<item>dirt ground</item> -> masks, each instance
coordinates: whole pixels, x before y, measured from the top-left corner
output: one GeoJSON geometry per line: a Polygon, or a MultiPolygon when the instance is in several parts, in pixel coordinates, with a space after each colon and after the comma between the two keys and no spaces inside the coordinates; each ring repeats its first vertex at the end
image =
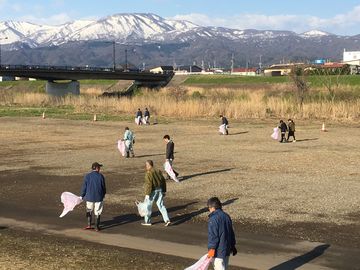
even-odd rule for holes
{"type": "MultiPolygon", "coordinates": [[[[166,201],[169,206],[186,205],[177,211],[181,214],[191,213],[191,222],[203,224],[208,214],[203,209],[209,196],[217,196],[228,203],[224,208],[232,217],[239,231],[271,234],[276,236],[329,242],[348,247],[360,247],[360,211],[360,171],[359,166],[360,146],[357,142],[360,134],[359,126],[333,125],[327,126],[329,132],[320,132],[321,124],[297,122],[297,142],[281,144],[269,138],[276,123],[266,122],[245,122],[231,123],[230,136],[220,136],[217,132],[218,121],[172,121],[156,125],[137,127],[133,123],[119,122],[95,122],[26,118],[0,118],[1,187],[0,196],[2,203],[27,207],[36,206],[45,209],[61,209],[59,197],[64,190],[79,194],[83,175],[88,172],[93,161],[104,163],[103,172],[107,181],[106,210],[113,212],[134,209],[134,200],[143,198],[144,162],[151,158],[157,167],[163,167],[165,146],[161,138],[167,133],[174,138],[175,146],[175,167],[183,177],[181,183],[169,182],[166,201]],[[122,136],[125,126],[129,126],[136,134],[135,153],[137,157],[133,159],[125,159],[120,156],[116,146],[117,140],[122,136]]],[[[16,237],[15,233],[5,237],[16,237]]]]}
{"type": "Polygon", "coordinates": [[[82,241],[67,239],[63,237],[57,237],[27,232],[18,230],[2,229],[0,232],[0,252],[1,256],[0,265],[0,269],[32,269],[37,270],[56,269],[142,269],[150,270],[152,269],[166,269],[170,270],[177,269],[183,269],[183,265],[191,265],[194,261],[177,257],[164,256],[154,253],[124,249],[82,241]]]}

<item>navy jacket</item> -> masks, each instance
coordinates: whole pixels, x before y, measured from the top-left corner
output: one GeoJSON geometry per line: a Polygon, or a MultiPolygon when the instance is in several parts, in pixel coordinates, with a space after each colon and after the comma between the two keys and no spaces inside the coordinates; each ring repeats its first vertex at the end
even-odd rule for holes
{"type": "Polygon", "coordinates": [[[81,191],[81,197],[83,197],[83,200],[90,202],[102,202],[106,193],[106,189],[105,180],[104,176],[100,173],[96,171],[92,171],[91,173],[87,174],[84,178],[84,182],[81,191]]]}
{"type": "Polygon", "coordinates": [[[231,254],[236,243],[235,236],[232,225],[232,221],[229,215],[224,212],[220,209],[218,209],[209,215],[208,228],[208,249],[215,249],[215,257],[224,259],[231,254]]]}
{"type": "Polygon", "coordinates": [[[288,128],[285,122],[282,122],[279,126],[279,127],[282,133],[283,131],[283,133],[289,130],[288,129],[288,128]]]}
{"type": "Polygon", "coordinates": [[[137,111],[136,114],[136,118],[141,117],[142,119],[143,116],[141,111],[137,111]]]}
{"type": "Polygon", "coordinates": [[[145,117],[147,117],[145,116],[150,117],[150,112],[147,110],[145,110],[144,115],[145,117]]]}
{"type": "Polygon", "coordinates": [[[221,122],[222,120],[222,125],[225,125],[223,124],[228,125],[228,121],[226,117],[222,117],[221,122]]]}
{"type": "Polygon", "coordinates": [[[174,142],[170,140],[167,144],[166,147],[166,159],[173,160],[174,160],[174,142]]]}

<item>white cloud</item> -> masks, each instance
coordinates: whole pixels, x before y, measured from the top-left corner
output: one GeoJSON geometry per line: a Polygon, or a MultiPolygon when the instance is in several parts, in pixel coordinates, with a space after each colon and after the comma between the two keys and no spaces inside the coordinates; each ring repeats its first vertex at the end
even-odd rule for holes
{"type": "Polygon", "coordinates": [[[11,7],[12,10],[16,12],[20,12],[23,11],[23,6],[20,4],[12,4],[11,7]]]}
{"type": "Polygon", "coordinates": [[[174,16],[172,19],[182,20],[186,20],[202,26],[220,26],[238,29],[281,30],[288,30],[300,33],[310,30],[316,29],[326,31],[337,34],[348,34],[352,35],[356,34],[360,34],[360,30],[358,30],[358,25],[360,22],[360,5],[354,7],[352,10],[344,14],[339,14],[330,18],[324,18],[307,15],[275,15],[253,14],[242,14],[226,17],[211,17],[204,14],[194,13],[174,16]]]}

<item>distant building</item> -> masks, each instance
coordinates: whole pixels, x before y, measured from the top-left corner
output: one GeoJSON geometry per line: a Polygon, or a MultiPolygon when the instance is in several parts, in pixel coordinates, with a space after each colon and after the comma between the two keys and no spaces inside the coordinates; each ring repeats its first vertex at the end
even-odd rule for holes
{"type": "Polygon", "coordinates": [[[0,76],[0,81],[15,81],[15,77],[9,76],[0,76]]]}
{"type": "Polygon", "coordinates": [[[155,73],[164,73],[173,72],[174,70],[173,66],[158,66],[160,67],[156,67],[152,69],[150,69],[150,72],[155,73]]]}
{"type": "Polygon", "coordinates": [[[201,73],[203,71],[202,68],[196,65],[186,65],[182,66],[178,66],[175,71],[175,74],[180,74],[197,73],[201,73]]]}
{"type": "Polygon", "coordinates": [[[318,65],[322,65],[326,63],[326,60],[324,59],[318,59],[314,61],[313,60],[313,64],[318,65]]]}
{"type": "Polygon", "coordinates": [[[249,76],[255,76],[259,73],[259,69],[257,68],[234,68],[232,72],[230,73],[234,75],[249,76]]]}
{"type": "Polygon", "coordinates": [[[354,65],[359,66],[360,64],[360,51],[348,51],[344,50],[343,55],[343,62],[350,65],[354,65]]]}
{"type": "Polygon", "coordinates": [[[294,66],[301,65],[305,65],[302,63],[295,63],[293,64],[279,64],[273,65],[269,67],[264,69],[264,75],[267,76],[286,76],[290,74],[294,66]]]}

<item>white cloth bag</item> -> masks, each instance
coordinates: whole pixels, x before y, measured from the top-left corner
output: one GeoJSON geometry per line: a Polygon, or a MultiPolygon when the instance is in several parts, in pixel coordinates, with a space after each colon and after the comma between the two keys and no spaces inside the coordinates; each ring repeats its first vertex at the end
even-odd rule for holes
{"type": "Polygon", "coordinates": [[[176,182],[180,182],[179,181],[176,176],[174,171],[173,170],[173,169],[169,161],[166,161],[164,164],[164,169],[166,172],[170,177],[170,178],[176,182]]]}
{"type": "Polygon", "coordinates": [[[222,125],[220,125],[219,128],[219,132],[224,135],[226,135],[226,125],[224,124],[222,125]]]}
{"type": "Polygon", "coordinates": [[[82,202],[82,201],[81,197],[69,192],[63,192],[61,195],[61,202],[62,202],[64,206],[64,210],[63,211],[59,217],[61,218],[65,216],[68,212],[73,211],[74,208],[82,202]]]}
{"type": "Polygon", "coordinates": [[[125,143],[123,140],[118,140],[118,146],[117,144],[118,149],[122,156],[125,156],[126,152],[126,148],[125,143]]]}
{"type": "Polygon", "coordinates": [[[189,267],[184,270],[208,270],[208,269],[210,265],[213,260],[213,258],[208,258],[207,254],[206,254],[200,258],[196,263],[189,267]]]}
{"type": "Polygon", "coordinates": [[[147,201],[146,200],[145,198],[144,202],[142,202],[136,201],[135,203],[138,209],[138,212],[141,217],[148,216],[151,212],[151,207],[147,201]]]}
{"type": "Polygon", "coordinates": [[[271,138],[275,140],[279,140],[279,128],[277,127],[273,129],[273,134],[272,132],[271,138]]]}

